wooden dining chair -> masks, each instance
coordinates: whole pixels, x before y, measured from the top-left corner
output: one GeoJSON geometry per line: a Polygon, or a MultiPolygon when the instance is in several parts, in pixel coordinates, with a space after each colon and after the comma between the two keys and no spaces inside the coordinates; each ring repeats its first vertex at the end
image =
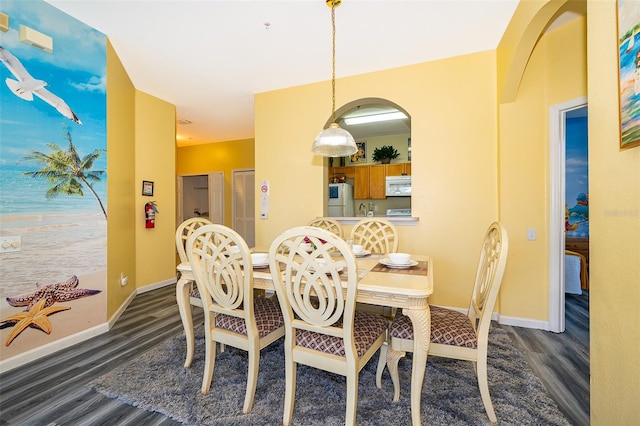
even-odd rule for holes
{"type": "Polygon", "coordinates": [[[363,246],[363,250],[368,250],[374,253],[384,254],[397,252],[398,248],[399,240],[397,229],[392,223],[385,219],[379,218],[364,218],[355,224],[351,231],[350,238],[354,244],[358,244],[363,246]]]}
{"type": "Polygon", "coordinates": [[[292,419],[295,398],[297,365],[302,364],[333,373],[346,376],[347,394],[345,424],[354,426],[357,411],[358,377],[360,371],[381,346],[385,340],[388,321],[381,315],[355,311],[358,275],[355,256],[345,241],[327,230],[305,226],[287,230],[273,241],[269,251],[270,267],[276,292],[284,318],[286,331],[285,340],[285,372],[286,382],[283,424],[288,425],[292,419]],[[315,248],[309,253],[300,246],[307,237],[315,248]]]}
{"type": "MultiPolygon", "coordinates": [[[[474,285],[467,314],[436,306],[430,306],[431,330],[431,340],[428,351],[429,355],[466,360],[474,363],[480,393],[487,414],[491,422],[497,421],[489,393],[487,374],[488,335],[491,323],[491,318],[506,265],[508,250],[508,234],[502,223],[493,222],[488,229],[483,241],[474,285]]],[[[398,400],[400,391],[399,386],[398,363],[400,358],[413,351],[413,328],[410,318],[398,313],[392,322],[389,330],[390,340],[387,355],[387,363],[394,387],[394,401],[398,400]]],[[[381,377],[384,366],[379,364],[377,374],[377,385],[381,388],[381,377]]]]}
{"type": "Polygon", "coordinates": [[[327,217],[317,217],[309,222],[307,226],[312,226],[317,227],[328,230],[333,233],[337,235],[338,237],[343,238],[343,232],[342,227],[340,223],[334,219],[327,217]]]}
{"type": "Polygon", "coordinates": [[[213,224],[200,227],[191,234],[186,246],[192,271],[203,303],[205,322],[205,364],[201,392],[207,394],[211,384],[214,370],[216,353],[216,343],[231,346],[248,352],[248,370],[246,390],[243,407],[243,413],[248,413],[252,409],[258,375],[260,350],[283,336],[285,332],[283,317],[276,299],[253,295],[253,265],[248,246],[242,237],[235,231],[222,225],[213,224]],[[230,248],[234,245],[240,249],[236,252],[230,248]]]}
{"type": "Polygon", "coordinates": [[[195,283],[185,248],[187,241],[195,229],[205,225],[212,224],[208,219],[200,217],[195,217],[183,221],[177,228],[175,236],[176,240],[176,247],[180,262],[177,268],[179,276],[176,285],[176,298],[185,334],[187,346],[187,351],[184,367],[190,367],[194,354],[194,329],[191,310],[191,305],[195,306],[202,307],[202,302],[195,286],[195,283]]]}

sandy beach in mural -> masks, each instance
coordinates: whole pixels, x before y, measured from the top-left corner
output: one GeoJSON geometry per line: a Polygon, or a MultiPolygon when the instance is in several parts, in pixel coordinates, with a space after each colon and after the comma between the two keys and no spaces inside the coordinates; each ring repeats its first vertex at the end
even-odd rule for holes
{"type": "Polygon", "coordinates": [[[80,279],[77,288],[100,290],[100,293],[71,301],[55,304],[72,308],[48,316],[52,326],[52,331],[49,335],[36,328],[27,328],[7,347],[5,342],[13,327],[7,324],[0,326],[0,359],[4,360],[39,346],[47,344],[105,322],[106,318],[106,220],[102,214],[60,214],[49,215],[0,216],[1,225],[0,236],[21,236],[21,252],[3,254],[0,263],[0,320],[22,311],[25,307],[13,307],[8,304],[6,298],[19,296],[31,293],[37,290],[36,283],[46,285],[64,281],[74,275],[80,279]]]}

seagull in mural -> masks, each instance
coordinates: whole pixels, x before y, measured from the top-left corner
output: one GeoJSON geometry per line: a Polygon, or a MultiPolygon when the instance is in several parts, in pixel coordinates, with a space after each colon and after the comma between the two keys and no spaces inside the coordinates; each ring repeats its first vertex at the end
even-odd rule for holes
{"type": "Polygon", "coordinates": [[[62,99],[44,88],[48,85],[46,81],[34,79],[15,56],[1,46],[0,47],[0,60],[14,76],[17,80],[6,78],[6,84],[16,96],[28,101],[32,101],[34,94],[55,108],[64,116],[79,124],[82,124],[78,117],[62,99]]]}

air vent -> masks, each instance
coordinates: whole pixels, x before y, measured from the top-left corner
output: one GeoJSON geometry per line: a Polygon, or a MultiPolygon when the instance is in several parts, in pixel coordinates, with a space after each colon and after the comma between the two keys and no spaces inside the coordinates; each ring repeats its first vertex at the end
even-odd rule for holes
{"type": "Polygon", "coordinates": [[[48,53],[52,53],[53,49],[53,39],[49,36],[30,28],[23,25],[19,25],[19,39],[20,41],[33,46],[42,50],[48,53]]]}
{"type": "Polygon", "coordinates": [[[7,32],[9,29],[9,16],[3,13],[0,13],[0,30],[4,32],[7,32]]]}
{"type": "Polygon", "coordinates": [[[187,125],[192,123],[192,121],[185,119],[179,119],[177,122],[178,124],[183,125],[187,125]]]}

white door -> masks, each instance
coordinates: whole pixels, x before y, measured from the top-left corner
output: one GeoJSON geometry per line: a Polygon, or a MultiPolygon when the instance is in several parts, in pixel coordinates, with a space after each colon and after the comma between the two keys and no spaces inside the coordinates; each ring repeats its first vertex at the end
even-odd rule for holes
{"type": "Polygon", "coordinates": [[[251,170],[237,170],[232,172],[232,217],[233,215],[232,225],[233,229],[243,237],[249,247],[255,247],[255,172],[252,168],[251,170]]]}
{"type": "Polygon", "coordinates": [[[214,173],[209,173],[208,177],[209,199],[209,218],[213,223],[220,224],[224,224],[224,176],[223,172],[218,172],[214,173]]]}

